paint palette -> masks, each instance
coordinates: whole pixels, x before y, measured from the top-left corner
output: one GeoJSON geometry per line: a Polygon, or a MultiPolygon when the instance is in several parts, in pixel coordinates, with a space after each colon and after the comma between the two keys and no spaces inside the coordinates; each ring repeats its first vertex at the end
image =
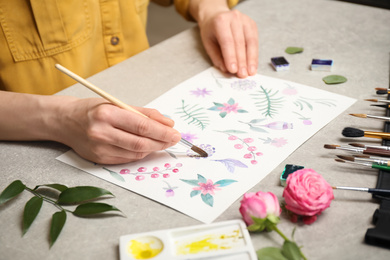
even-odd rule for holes
{"type": "Polygon", "coordinates": [[[255,260],[257,257],[251,241],[250,236],[245,224],[242,220],[228,221],[205,225],[200,225],[188,227],[134,234],[122,236],[120,238],[120,260],[147,259],[163,260],[161,259],[179,260],[186,259],[203,260],[207,259],[218,260],[233,260],[237,259],[244,260],[255,260]]]}

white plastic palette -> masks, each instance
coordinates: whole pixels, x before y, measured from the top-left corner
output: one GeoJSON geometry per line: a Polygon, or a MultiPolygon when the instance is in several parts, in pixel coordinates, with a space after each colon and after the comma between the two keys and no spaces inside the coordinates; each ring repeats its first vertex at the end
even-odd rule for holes
{"type": "Polygon", "coordinates": [[[209,259],[216,260],[253,260],[257,259],[248,231],[245,224],[242,220],[233,220],[218,223],[181,228],[126,235],[120,237],[120,260],[146,259],[161,260],[165,259],[176,260],[188,259],[201,260],[209,259]]]}

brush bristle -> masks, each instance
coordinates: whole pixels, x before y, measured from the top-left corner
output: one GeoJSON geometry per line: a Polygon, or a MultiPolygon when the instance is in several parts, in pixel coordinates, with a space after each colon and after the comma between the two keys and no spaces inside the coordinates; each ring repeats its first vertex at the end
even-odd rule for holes
{"type": "Polygon", "coordinates": [[[359,158],[370,158],[370,156],[369,155],[361,154],[357,154],[353,155],[354,157],[359,158]]]}
{"type": "Polygon", "coordinates": [[[335,159],[335,161],[343,163],[345,163],[345,161],[341,159],[335,159]]]}
{"type": "Polygon", "coordinates": [[[378,102],[378,99],[363,99],[366,101],[378,102]]]}
{"type": "Polygon", "coordinates": [[[340,147],[340,145],[334,145],[326,144],[325,143],[324,148],[329,149],[337,149],[335,148],[340,147]]]}
{"type": "Polygon", "coordinates": [[[376,94],[381,95],[388,94],[388,91],[386,90],[378,90],[377,89],[376,94]]]}
{"type": "Polygon", "coordinates": [[[208,157],[208,153],[203,150],[202,149],[198,147],[193,145],[191,148],[191,150],[199,154],[200,157],[208,157]]]}
{"type": "Polygon", "coordinates": [[[385,108],[389,108],[389,105],[381,104],[372,104],[369,106],[373,106],[385,108]]]}
{"type": "Polygon", "coordinates": [[[365,118],[368,116],[365,114],[349,114],[356,117],[365,118]]]}
{"type": "Polygon", "coordinates": [[[375,90],[383,90],[387,91],[387,89],[385,88],[375,88],[375,90]]]}
{"type": "Polygon", "coordinates": [[[350,146],[358,147],[363,148],[365,148],[365,145],[357,143],[349,143],[350,146]]]}
{"type": "Polygon", "coordinates": [[[348,137],[363,137],[364,135],[364,131],[363,131],[359,129],[348,127],[347,127],[343,129],[342,134],[343,136],[348,137]]]}
{"type": "Polygon", "coordinates": [[[354,161],[354,157],[350,156],[337,155],[338,158],[339,156],[339,158],[344,160],[347,161],[354,161]]]}

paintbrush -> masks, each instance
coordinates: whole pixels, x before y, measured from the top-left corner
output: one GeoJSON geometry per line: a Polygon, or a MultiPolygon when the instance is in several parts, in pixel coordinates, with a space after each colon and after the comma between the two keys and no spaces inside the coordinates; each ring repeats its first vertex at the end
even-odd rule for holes
{"type": "Polygon", "coordinates": [[[375,90],[383,90],[390,91],[390,89],[388,88],[375,88],[375,90]]]}
{"type": "Polygon", "coordinates": [[[365,131],[358,129],[350,127],[347,127],[343,129],[342,134],[343,136],[348,137],[367,137],[383,139],[390,139],[390,133],[382,132],[365,131]]]}
{"type": "Polygon", "coordinates": [[[364,114],[349,114],[356,117],[365,118],[371,118],[385,120],[386,122],[390,122],[390,117],[379,116],[364,114]]]}
{"type": "Polygon", "coordinates": [[[382,156],[386,156],[390,157],[390,151],[383,150],[379,149],[367,148],[359,148],[336,145],[332,145],[326,144],[325,143],[324,148],[329,149],[339,149],[353,152],[363,154],[375,155],[382,156]]]}
{"type": "Polygon", "coordinates": [[[345,163],[349,164],[360,165],[373,168],[374,169],[378,169],[388,171],[390,171],[390,167],[386,166],[373,164],[360,162],[361,163],[357,162],[348,161],[340,159],[335,159],[336,162],[345,163]]]}
{"type": "Polygon", "coordinates": [[[332,186],[332,189],[346,190],[357,191],[372,193],[372,194],[379,195],[389,196],[390,194],[390,190],[382,189],[371,188],[353,187],[337,186],[332,186]]]}
{"type": "MultiPolygon", "coordinates": [[[[362,163],[367,163],[370,165],[386,166],[388,168],[380,168],[383,170],[389,171],[390,169],[390,165],[389,161],[385,160],[381,160],[375,159],[358,157],[341,155],[335,155],[339,158],[349,162],[362,163]]],[[[374,166],[373,168],[375,168],[374,166]]],[[[377,169],[379,169],[378,167],[377,169]]]]}
{"type": "Polygon", "coordinates": [[[385,100],[371,99],[365,99],[365,101],[379,102],[386,103],[390,103],[390,100],[385,100]]]}
{"type": "MultiPolygon", "coordinates": [[[[358,158],[362,158],[374,160],[383,160],[387,161],[388,159],[388,158],[373,156],[361,154],[354,154],[351,156],[358,158]]],[[[389,161],[390,163],[390,160],[389,161]]]]}
{"type": "Polygon", "coordinates": [[[385,104],[381,105],[372,104],[369,106],[373,106],[385,108],[390,108],[390,105],[385,104]]]}
{"type": "MultiPolygon", "coordinates": [[[[112,96],[96,86],[81,77],[67,69],[59,64],[56,64],[55,67],[62,72],[75,80],[83,85],[110,102],[124,109],[138,114],[144,117],[148,118],[147,116],[135,109],[123,102],[112,96]]],[[[208,157],[208,153],[184,139],[185,138],[181,138],[180,143],[188,147],[193,151],[197,153],[201,157],[208,157]]]]}
{"type": "Polygon", "coordinates": [[[377,89],[376,94],[380,95],[389,94],[390,90],[386,89],[377,89]]]}
{"type": "Polygon", "coordinates": [[[379,146],[371,145],[367,145],[356,143],[349,143],[350,146],[358,147],[363,148],[367,148],[380,149],[390,151],[390,146],[379,146]]]}

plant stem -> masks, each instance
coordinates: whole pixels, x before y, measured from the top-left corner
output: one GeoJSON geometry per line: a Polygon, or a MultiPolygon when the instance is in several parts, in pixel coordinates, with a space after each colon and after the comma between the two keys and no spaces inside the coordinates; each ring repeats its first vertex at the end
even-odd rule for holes
{"type": "Polygon", "coordinates": [[[36,192],[30,188],[26,187],[25,188],[26,190],[30,192],[34,195],[41,198],[47,202],[53,205],[59,209],[60,210],[62,210],[70,212],[72,212],[66,209],[65,209],[61,206],[55,201],[43,195],[36,192]]]}
{"type": "MultiPolygon", "coordinates": [[[[290,241],[277,227],[275,224],[274,229],[285,241],[290,241]]],[[[300,254],[303,259],[306,260],[307,260],[306,256],[304,255],[300,249],[299,250],[300,254]]]]}
{"type": "Polygon", "coordinates": [[[277,227],[275,224],[274,229],[285,241],[290,241],[277,227]]]}

